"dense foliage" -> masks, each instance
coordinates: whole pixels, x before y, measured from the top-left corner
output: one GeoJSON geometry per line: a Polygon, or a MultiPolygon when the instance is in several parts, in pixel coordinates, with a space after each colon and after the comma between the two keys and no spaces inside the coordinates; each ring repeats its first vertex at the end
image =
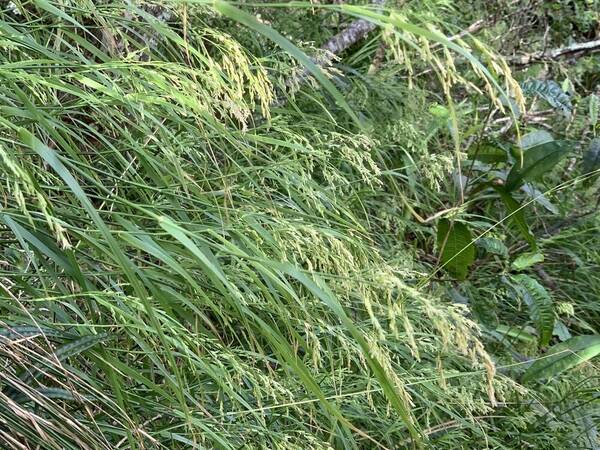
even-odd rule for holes
{"type": "Polygon", "coordinates": [[[395,448],[600,449],[597,426],[600,418],[598,355],[600,351],[600,57],[593,51],[568,51],[552,56],[547,50],[600,39],[598,0],[510,1],[265,2],[171,1],[158,4],[124,1],[66,0],[0,1],[0,444],[6,449],[268,449],[395,448]],[[360,20],[367,31],[334,56],[321,47],[360,20]]]}

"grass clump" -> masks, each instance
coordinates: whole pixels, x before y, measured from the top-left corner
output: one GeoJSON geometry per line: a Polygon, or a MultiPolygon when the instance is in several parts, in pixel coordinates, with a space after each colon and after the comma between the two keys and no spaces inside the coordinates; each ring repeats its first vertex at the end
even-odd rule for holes
{"type": "MultiPolygon", "coordinates": [[[[455,89],[486,98],[500,109],[509,90],[519,99],[520,92],[507,67],[493,63],[493,52],[478,44],[449,41],[415,13],[405,17],[387,8],[384,15],[356,5],[315,10],[311,20],[343,13],[388,23],[384,29],[395,58],[413,58],[416,68],[433,66],[436,77],[408,82],[396,63],[368,72],[378,41],[368,40],[349,56],[351,67],[340,64],[319,72],[305,53],[251,15],[223,2],[173,2],[163,6],[122,2],[33,2],[0,3],[0,164],[1,168],[0,343],[4,367],[0,380],[0,440],[6,448],[82,449],[211,448],[456,448],[486,441],[491,448],[511,448],[511,432],[550,448],[561,440],[558,432],[544,442],[539,431],[551,421],[537,406],[576,385],[582,400],[596,385],[584,370],[566,382],[531,391],[517,383],[521,369],[471,308],[451,301],[450,282],[430,276],[437,269],[430,253],[436,235],[428,216],[447,209],[438,217],[468,216],[448,178],[464,158],[457,130],[473,118],[454,105],[455,89]],[[317,82],[302,84],[292,95],[285,83],[301,62],[312,68],[317,82]],[[464,78],[451,61],[464,57],[476,73],[464,78]],[[442,118],[433,104],[448,103],[442,118]],[[502,89],[495,76],[505,76],[502,89]],[[431,93],[432,82],[442,90],[431,93]]],[[[264,13],[287,20],[305,13],[311,5],[299,3],[285,9],[269,4],[264,13]]],[[[560,434],[575,439],[579,418],[561,424],[560,434]]],[[[462,291],[488,295],[492,281],[484,286],[465,284],[462,291]]],[[[578,320],[594,322],[596,310],[586,308],[578,320]]],[[[571,285],[575,299],[584,280],[571,285]]],[[[486,265],[490,279],[500,271],[486,265]]],[[[588,265],[581,277],[593,277],[588,265]]]]}

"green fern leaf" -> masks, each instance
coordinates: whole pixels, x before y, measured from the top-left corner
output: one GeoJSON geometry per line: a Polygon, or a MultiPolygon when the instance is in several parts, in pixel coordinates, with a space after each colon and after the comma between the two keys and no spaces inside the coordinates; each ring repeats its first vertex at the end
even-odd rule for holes
{"type": "Polygon", "coordinates": [[[511,277],[514,288],[527,305],[529,309],[531,318],[538,332],[540,346],[547,346],[552,336],[554,328],[555,317],[553,309],[552,298],[546,289],[536,280],[525,274],[520,274],[511,277]]]}
{"type": "Polygon", "coordinates": [[[483,248],[486,252],[502,256],[504,257],[508,257],[508,249],[504,243],[500,240],[496,238],[487,237],[483,237],[478,239],[475,243],[478,247],[483,248]]]}
{"type": "MultiPolygon", "coordinates": [[[[102,333],[96,335],[84,336],[72,342],[63,345],[57,348],[54,354],[57,360],[62,362],[68,358],[79,354],[101,342],[107,340],[109,336],[107,333],[102,333]]],[[[27,383],[33,379],[38,378],[42,373],[43,366],[38,366],[25,372],[20,378],[23,383],[27,383]]],[[[42,365],[47,367],[47,363],[42,365]]]]}
{"type": "Polygon", "coordinates": [[[529,252],[520,255],[511,263],[511,268],[515,270],[522,270],[529,267],[533,266],[533,265],[544,261],[544,255],[538,252],[529,252]]]}
{"type": "Polygon", "coordinates": [[[573,110],[570,96],[562,90],[562,88],[555,82],[551,80],[529,80],[521,84],[521,88],[524,95],[535,95],[544,99],[549,105],[563,113],[565,117],[570,118],[573,110]]]}
{"type": "Polygon", "coordinates": [[[23,404],[39,396],[49,399],[56,399],[66,401],[80,402],[83,400],[92,400],[93,397],[79,394],[75,395],[70,391],[62,388],[46,387],[39,387],[28,394],[30,395],[20,394],[13,399],[16,403],[23,404]]]}
{"type": "Polygon", "coordinates": [[[0,342],[2,338],[9,340],[13,340],[33,337],[38,336],[43,336],[49,338],[66,338],[73,336],[71,334],[58,330],[45,327],[28,326],[13,326],[0,329],[0,342]]]}

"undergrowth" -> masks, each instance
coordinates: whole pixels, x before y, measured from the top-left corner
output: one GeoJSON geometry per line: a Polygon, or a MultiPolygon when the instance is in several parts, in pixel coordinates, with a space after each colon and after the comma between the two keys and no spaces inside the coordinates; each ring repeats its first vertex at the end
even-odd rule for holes
{"type": "MultiPolygon", "coordinates": [[[[451,12],[444,3],[377,10],[346,5],[231,5],[220,2],[170,2],[164,6],[123,2],[0,2],[0,165],[2,169],[0,220],[0,345],[3,367],[0,377],[0,441],[5,449],[281,448],[597,448],[598,373],[592,360],[542,383],[522,380],[533,360],[544,359],[550,342],[539,345],[535,319],[513,286],[535,267],[513,270],[510,262],[525,251],[526,240],[508,219],[493,188],[474,200],[456,175],[472,163],[465,143],[478,144],[484,136],[505,139],[484,117],[492,111],[518,123],[516,111],[530,106],[502,57],[476,39],[447,40],[443,16],[451,12]],[[455,282],[450,263],[440,258],[436,236],[439,219],[465,222],[477,236],[496,240],[497,253],[478,247],[467,281],[455,282]],[[337,26],[358,16],[369,17],[385,25],[322,72],[306,56],[337,31],[337,26]],[[307,66],[315,76],[292,89],[289,82],[307,66]],[[309,16],[310,32],[285,25],[309,16]],[[371,61],[382,44],[388,55],[378,68],[371,61]]],[[[544,257],[544,275],[555,281],[552,320],[562,324],[551,331],[552,343],[598,332],[598,215],[591,213],[570,221],[572,209],[593,210],[594,178],[563,161],[526,215],[544,257]],[[543,201],[560,204],[559,216],[544,208],[543,201]],[[563,220],[570,226],[548,230],[563,220]]],[[[498,173],[478,165],[467,176],[498,178],[498,173]]],[[[530,130],[522,123],[507,140],[515,143],[530,130]]],[[[520,190],[516,200],[532,200],[520,190]]]]}

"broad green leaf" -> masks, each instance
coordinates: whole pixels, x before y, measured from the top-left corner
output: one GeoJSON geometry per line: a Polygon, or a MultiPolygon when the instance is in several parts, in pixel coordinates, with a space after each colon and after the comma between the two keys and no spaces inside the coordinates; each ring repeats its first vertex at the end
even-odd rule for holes
{"type": "Polygon", "coordinates": [[[526,134],[522,136],[519,142],[519,147],[525,150],[526,149],[554,141],[553,136],[548,132],[544,130],[537,130],[526,134]]]}
{"type": "Polygon", "coordinates": [[[512,263],[511,268],[515,270],[522,270],[544,261],[544,254],[537,252],[530,252],[519,255],[512,263]]]}
{"type": "Polygon", "coordinates": [[[506,150],[502,149],[500,146],[489,143],[484,143],[474,148],[468,155],[469,159],[474,159],[486,163],[490,164],[504,162],[508,161],[508,156],[506,150]]]}
{"type": "Polygon", "coordinates": [[[563,342],[571,338],[572,336],[569,330],[565,324],[561,321],[557,320],[554,327],[553,334],[555,336],[557,336],[560,341],[563,342]]]}
{"type": "Polygon", "coordinates": [[[511,223],[515,225],[521,234],[529,244],[534,251],[537,247],[535,238],[531,233],[527,224],[524,213],[524,209],[502,186],[494,186],[494,189],[498,192],[506,207],[508,212],[508,217],[511,223]]]}
{"type": "Polygon", "coordinates": [[[435,104],[429,107],[429,112],[434,116],[437,118],[447,120],[450,114],[447,108],[445,106],[437,104],[435,104]]]}
{"type": "Polygon", "coordinates": [[[600,353],[600,335],[586,335],[582,336],[577,336],[551,347],[547,354],[543,357],[537,360],[528,368],[523,377],[523,382],[550,378],[579,365],[599,355],[600,353]]]}
{"type": "Polygon", "coordinates": [[[446,219],[441,219],[438,224],[437,237],[437,245],[441,263],[453,276],[460,280],[464,280],[467,275],[469,267],[475,259],[475,250],[472,241],[471,233],[466,225],[460,222],[451,222],[446,219]]]}
{"type": "Polygon", "coordinates": [[[531,318],[537,330],[539,338],[539,346],[545,346],[549,344],[554,328],[555,318],[552,299],[550,295],[542,285],[536,280],[525,274],[520,274],[511,277],[514,288],[523,300],[528,306],[531,318]]]}
{"type": "Polygon", "coordinates": [[[500,324],[495,328],[496,332],[508,337],[519,340],[525,343],[535,345],[537,341],[536,337],[525,330],[521,327],[517,326],[511,326],[500,324]]]}
{"type": "Polygon", "coordinates": [[[523,182],[533,180],[539,178],[548,172],[564,157],[570,152],[571,146],[565,141],[551,141],[529,148],[523,152],[523,162],[517,161],[511,170],[506,181],[506,190],[511,191],[519,187],[523,182]]]}
{"type": "Polygon", "coordinates": [[[537,203],[542,206],[550,212],[554,214],[558,214],[559,212],[558,208],[546,198],[546,197],[541,191],[530,184],[525,184],[521,186],[520,190],[525,193],[530,197],[537,203]]]}

